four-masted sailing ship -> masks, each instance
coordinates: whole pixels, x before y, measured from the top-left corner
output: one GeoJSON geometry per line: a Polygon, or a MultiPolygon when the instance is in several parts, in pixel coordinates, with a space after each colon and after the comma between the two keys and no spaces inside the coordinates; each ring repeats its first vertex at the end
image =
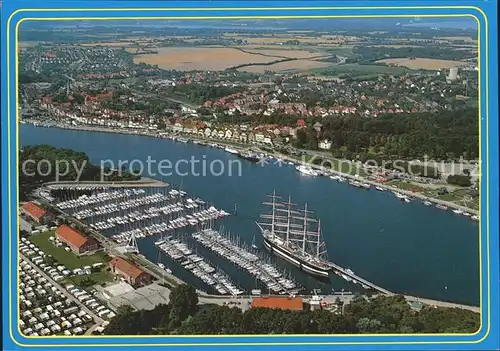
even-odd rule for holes
{"type": "Polygon", "coordinates": [[[302,270],[312,275],[325,278],[329,276],[331,268],[327,260],[326,243],[322,240],[320,220],[312,217],[313,212],[308,210],[306,203],[303,209],[297,208],[297,205],[291,202],[291,197],[288,198],[288,202],[283,202],[281,197],[276,195],[274,191],[272,195],[266,195],[272,200],[262,203],[271,207],[271,213],[260,215],[261,221],[256,222],[262,233],[264,241],[264,245],[270,252],[275,254],[298,267],[302,270]]]}

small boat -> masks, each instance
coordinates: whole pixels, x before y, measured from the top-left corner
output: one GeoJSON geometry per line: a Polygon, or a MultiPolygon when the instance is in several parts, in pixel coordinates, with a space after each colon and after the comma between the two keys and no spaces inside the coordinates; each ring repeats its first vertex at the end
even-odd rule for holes
{"type": "Polygon", "coordinates": [[[439,204],[438,203],[435,207],[442,210],[447,210],[448,208],[449,207],[439,204]]]}
{"type": "Polygon", "coordinates": [[[464,212],[461,214],[467,217],[470,217],[471,215],[471,214],[467,212],[464,212]]]}
{"type": "Polygon", "coordinates": [[[408,203],[409,202],[410,202],[409,198],[405,195],[397,192],[393,192],[397,198],[408,203]]]}
{"type": "Polygon", "coordinates": [[[427,206],[431,206],[433,204],[431,202],[427,201],[423,201],[422,203],[427,206]]]}
{"type": "Polygon", "coordinates": [[[475,215],[474,215],[470,217],[472,218],[471,219],[478,221],[479,221],[479,216],[475,215]]]}
{"type": "Polygon", "coordinates": [[[459,209],[456,209],[452,211],[456,214],[462,214],[463,212],[463,211],[459,209]]]}
{"type": "Polygon", "coordinates": [[[257,245],[255,243],[255,235],[254,235],[251,247],[256,250],[258,249],[257,245]]]}
{"type": "Polygon", "coordinates": [[[225,151],[233,154],[239,154],[239,152],[237,150],[227,147],[226,146],[225,151]]]}
{"type": "Polygon", "coordinates": [[[374,188],[377,190],[380,191],[385,191],[385,189],[378,186],[374,188]]]}
{"type": "Polygon", "coordinates": [[[165,269],[165,265],[161,263],[159,263],[157,264],[159,268],[164,269],[165,269]]]}
{"type": "Polygon", "coordinates": [[[320,174],[315,170],[308,166],[301,165],[296,167],[297,171],[301,172],[300,173],[312,176],[317,176],[320,174]]]}

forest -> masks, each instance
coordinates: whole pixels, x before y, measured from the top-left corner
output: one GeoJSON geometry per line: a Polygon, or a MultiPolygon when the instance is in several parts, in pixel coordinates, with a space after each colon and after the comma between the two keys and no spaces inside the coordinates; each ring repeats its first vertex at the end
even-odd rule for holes
{"type": "MultiPolygon", "coordinates": [[[[323,118],[306,118],[307,126],[297,131],[297,137],[294,141],[294,146],[300,149],[317,150],[319,141],[326,139],[332,141],[331,151],[335,157],[352,159],[357,158],[380,158],[385,160],[398,159],[408,160],[427,156],[429,160],[453,160],[461,158],[468,159],[476,159],[479,155],[479,130],[477,109],[465,109],[460,111],[444,111],[437,113],[424,112],[418,113],[385,114],[375,118],[369,118],[357,115],[336,115],[323,118]],[[312,127],[317,122],[321,122],[322,127],[319,132],[312,127]]],[[[242,116],[236,115],[219,117],[218,122],[235,124],[240,123],[273,124],[287,125],[295,127],[301,116],[292,116],[276,112],[270,115],[251,116],[242,116]]]]}
{"type": "Polygon", "coordinates": [[[374,333],[472,333],[478,330],[480,325],[480,315],[471,311],[455,308],[433,308],[424,306],[420,312],[413,311],[403,296],[378,296],[373,298],[357,297],[349,304],[345,306],[343,315],[324,310],[314,310],[293,311],[264,308],[250,308],[244,312],[237,307],[221,306],[213,304],[198,305],[198,298],[194,288],[183,284],[172,289],[169,304],[158,305],[155,309],[135,311],[129,306],[120,307],[119,311],[104,331],[105,335],[136,335],[215,334],[351,334],[374,333]]]}
{"type": "Polygon", "coordinates": [[[58,148],[48,145],[24,146],[19,155],[19,173],[20,195],[23,200],[35,189],[44,183],[58,180],[61,181],[99,181],[103,175],[103,181],[112,181],[135,180],[141,178],[124,170],[120,171],[112,171],[107,168],[103,169],[99,166],[91,164],[88,156],[84,153],[65,148],[58,148]],[[82,173],[78,179],[79,172],[82,173]]]}
{"type": "Polygon", "coordinates": [[[355,46],[352,51],[352,53],[359,56],[354,61],[361,63],[367,63],[371,64],[375,61],[388,58],[423,58],[449,60],[462,60],[467,58],[476,57],[472,50],[457,50],[453,48],[445,48],[437,46],[428,45],[426,46],[410,47],[412,46],[395,48],[380,46],[355,46]]]}

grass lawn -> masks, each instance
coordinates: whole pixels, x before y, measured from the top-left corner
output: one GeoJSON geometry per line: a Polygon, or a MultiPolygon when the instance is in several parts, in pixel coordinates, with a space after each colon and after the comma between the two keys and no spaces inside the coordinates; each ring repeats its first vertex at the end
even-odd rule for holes
{"type": "Polygon", "coordinates": [[[89,266],[95,263],[100,263],[98,262],[106,263],[103,252],[99,252],[95,254],[86,256],[77,256],[71,251],[67,252],[63,247],[57,247],[49,240],[49,236],[53,236],[55,231],[49,231],[36,235],[29,236],[30,241],[37,246],[47,255],[51,255],[59,263],[64,265],[69,269],[81,268],[85,266],[89,266]]]}
{"type": "Polygon", "coordinates": [[[395,181],[390,181],[386,184],[393,185],[394,185],[398,188],[404,190],[419,192],[423,192],[425,190],[424,188],[414,184],[402,181],[394,180],[395,181]]]}
{"type": "Polygon", "coordinates": [[[106,267],[103,267],[101,271],[99,272],[93,273],[90,275],[74,276],[70,277],[65,280],[65,283],[72,283],[70,284],[80,285],[81,281],[88,278],[92,279],[95,283],[95,284],[99,284],[105,282],[111,281],[113,280],[113,276],[109,273],[106,271],[106,267]]]}

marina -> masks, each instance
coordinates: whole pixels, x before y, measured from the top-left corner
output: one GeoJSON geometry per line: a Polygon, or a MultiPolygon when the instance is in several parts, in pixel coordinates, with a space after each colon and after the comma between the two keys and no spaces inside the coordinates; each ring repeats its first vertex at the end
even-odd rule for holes
{"type": "MultiPolygon", "coordinates": [[[[168,181],[179,184],[181,180],[193,199],[200,198],[211,203],[216,208],[231,209],[238,203],[238,214],[218,219],[226,231],[237,234],[242,242],[249,246],[254,242],[260,248],[266,247],[254,221],[259,217],[263,197],[276,189],[277,193],[292,194],[295,202],[302,204],[308,201],[321,221],[329,258],[342,267],[348,267],[368,280],[395,292],[404,291],[412,295],[467,304],[477,304],[479,296],[477,289],[478,251],[478,221],[466,215],[435,209],[433,199],[423,199],[403,205],[390,191],[380,192],[361,191],[352,186],[324,177],[304,177],[291,167],[280,167],[271,162],[264,167],[255,167],[249,162],[243,162],[243,173],[238,177],[208,175],[203,177],[173,175],[168,181]],[[430,201],[434,206],[426,206],[420,201],[430,201]],[[456,243],[451,249],[449,241],[456,243]],[[234,189],[229,197],[228,189],[234,189]],[[444,284],[448,286],[447,292],[443,288],[444,284]],[[418,246],[426,250],[415,250],[418,246]]],[[[167,151],[172,162],[198,155],[206,155],[207,162],[214,160],[229,160],[235,157],[223,149],[144,136],[67,130],[51,128],[37,128],[27,124],[20,127],[22,147],[29,144],[42,144],[50,140],[55,147],[68,147],[87,153],[91,162],[95,164],[107,159],[126,159],[132,155],[145,162],[148,157],[158,160],[164,159],[167,151]],[[141,143],[141,148],[131,147],[137,143],[141,143]],[[88,143],[90,137],[94,142],[88,143]]],[[[318,288],[325,292],[345,290],[357,291],[351,284],[336,274],[330,274],[330,283],[323,283],[285,261],[277,260],[273,263],[290,272],[296,282],[308,291],[318,288]]],[[[158,250],[154,245],[154,236],[137,239],[141,253],[153,262],[157,262],[158,250]]],[[[200,280],[170,263],[162,262],[184,281],[197,285],[200,280]]],[[[248,292],[255,287],[255,278],[245,275],[238,279],[238,284],[248,292]]],[[[210,256],[210,260],[233,277],[238,274],[232,270],[232,264],[210,256]]],[[[189,226],[169,232],[184,231],[200,231],[196,226],[189,226]]],[[[109,236],[123,232],[121,226],[107,230],[109,236]]],[[[93,218],[89,218],[85,222],[92,223],[93,218]]]]}
{"type": "Polygon", "coordinates": [[[196,254],[184,243],[169,236],[166,238],[155,242],[155,244],[159,249],[163,253],[174,260],[178,261],[184,269],[189,271],[195,276],[206,284],[214,289],[217,293],[222,295],[229,294],[237,297],[245,292],[239,288],[232,282],[227,274],[219,268],[215,268],[204,260],[203,258],[196,254]]]}
{"type": "Polygon", "coordinates": [[[262,257],[247,250],[243,247],[238,245],[236,241],[212,229],[205,229],[192,235],[195,240],[204,246],[248,273],[254,277],[272,293],[283,294],[301,290],[292,279],[279,272],[278,268],[270,263],[265,261],[262,257]]]}
{"type": "Polygon", "coordinates": [[[174,189],[167,190],[162,188],[151,190],[147,193],[145,189],[104,190],[100,191],[94,190],[92,195],[80,195],[75,199],[71,199],[57,203],[57,207],[65,211],[94,229],[102,232],[118,243],[124,243],[129,241],[133,234],[136,239],[163,234],[168,232],[187,227],[192,227],[227,216],[229,213],[208,205],[201,199],[185,198],[186,192],[174,189]]]}

